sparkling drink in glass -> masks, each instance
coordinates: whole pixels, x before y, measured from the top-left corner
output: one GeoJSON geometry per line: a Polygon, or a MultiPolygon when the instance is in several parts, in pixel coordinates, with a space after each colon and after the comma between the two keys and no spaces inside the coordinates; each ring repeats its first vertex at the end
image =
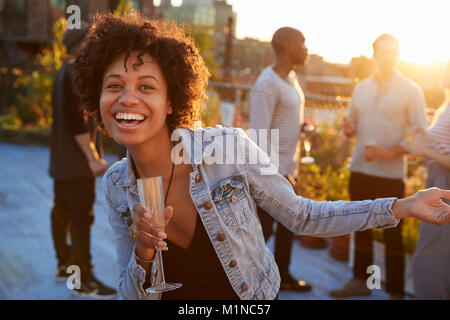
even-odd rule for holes
{"type": "MultiPolygon", "coordinates": [[[[164,232],[165,226],[165,215],[164,196],[163,185],[161,175],[156,177],[137,179],[137,185],[139,194],[140,202],[145,208],[151,212],[153,220],[152,225],[164,232]]],[[[179,283],[166,283],[163,266],[162,253],[160,248],[156,246],[159,262],[159,271],[162,277],[162,282],[146,289],[146,293],[155,293],[168,291],[180,288],[183,284],[179,283]]]]}

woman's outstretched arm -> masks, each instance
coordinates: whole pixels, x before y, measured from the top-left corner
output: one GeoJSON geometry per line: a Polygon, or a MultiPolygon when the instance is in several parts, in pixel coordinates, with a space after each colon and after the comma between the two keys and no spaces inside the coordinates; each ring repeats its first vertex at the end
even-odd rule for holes
{"type": "Polygon", "coordinates": [[[433,188],[422,191],[413,196],[403,199],[398,199],[394,197],[360,201],[314,201],[297,195],[288,180],[278,173],[277,169],[269,160],[267,154],[260,149],[241,129],[237,139],[242,154],[240,156],[245,158],[244,165],[249,184],[251,194],[257,205],[269,213],[294,233],[318,236],[335,236],[372,228],[382,228],[395,227],[401,218],[412,217],[436,224],[450,223],[450,207],[443,202],[441,198],[450,198],[450,191],[433,188]],[[256,164],[251,163],[255,153],[260,156],[256,164]]]}

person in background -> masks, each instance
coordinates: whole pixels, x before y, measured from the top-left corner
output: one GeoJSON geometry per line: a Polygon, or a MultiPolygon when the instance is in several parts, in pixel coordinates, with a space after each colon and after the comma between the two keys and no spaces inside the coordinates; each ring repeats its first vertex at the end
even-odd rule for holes
{"type": "Polygon", "coordinates": [[[65,281],[68,276],[66,270],[69,265],[76,265],[80,268],[81,288],[77,288],[73,291],[75,295],[97,298],[113,298],[117,295],[116,290],[108,287],[97,280],[92,271],[90,248],[90,231],[94,220],[95,184],[95,177],[103,175],[108,168],[108,164],[102,157],[95,143],[97,136],[95,131],[90,132],[82,112],[79,97],[73,93],[72,82],[69,74],[72,62],[72,54],[88,32],[88,24],[83,24],[81,29],[70,29],[65,32],[63,42],[67,50],[69,58],[55,74],[52,95],[53,121],[52,125],[50,165],[49,172],[54,181],[54,206],[51,212],[51,230],[58,263],[57,276],[57,281],[65,281]],[[67,241],[69,232],[71,241],[70,247],[67,241]]]}
{"type": "MultiPolygon", "coordinates": [[[[436,227],[426,222],[421,222],[419,238],[416,248],[413,260],[413,271],[414,293],[416,299],[434,299],[450,300],[450,229],[449,225],[436,227]]],[[[426,186],[431,187],[450,188],[450,62],[449,62],[444,73],[443,86],[446,91],[446,101],[436,112],[426,135],[426,139],[417,139],[405,143],[405,147],[411,154],[422,155],[428,158],[427,169],[428,175],[426,186]]],[[[443,201],[449,203],[447,199],[443,201]]]]}
{"type": "MultiPolygon", "coordinates": [[[[375,199],[390,195],[400,198],[404,197],[404,182],[406,178],[407,161],[405,155],[406,151],[402,145],[409,133],[414,134],[423,134],[426,129],[426,106],[423,93],[419,86],[399,73],[397,69],[399,58],[399,44],[396,38],[391,35],[383,34],[373,42],[373,55],[377,68],[373,76],[360,82],[354,89],[350,106],[343,127],[347,136],[357,135],[350,168],[351,174],[349,187],[351,200],[375,199]]],[[[330,292],[331,296],[340,298],[364,295],[370,295],[370,290],[366,287],[367,269],[372,264],[373,258],[372,231],[355,232],[355,254],[353,270],[353,278],[341,288],[330,292]]],[[[384,231],[386,271],[386,290],[390,295],[390,299],[402,299],[404,295],[404,249],[402,241],[401,223],[395,228],[384,231]]]]}
{"type": "MultiPolygon", "coordinates": [[[[264,144],[270,146],[269,150],[279,151],[279,171],[295,188],[300,148],[299,143],[304,114],[304,106],[305,98],[294,70],[297,65],[303,65],[308,57],[308,51],[305,45],[305,38],[300,31],[289,27],[284,27],[277,30],[274,34],[271,42],[276,58],[275,63],[263,70],[251,90],[250,99],[251,110],[250,115],[250,128],[258,130],[263,129],[268,130],[267,141],[255,141],[258,145],[264,144]],[[279,130],[279,141],[274,142],[278,145],[271,145],[272,138],[269,131],[273,129],[279,130]]],[[[285,290],[310,291],[312,286],[305,281],[295,279],[289,271],[294,234],[280,223],[276,223],[274,256],[280,271],[281,281],[280,290],[285,290]]],[[[266,241],[273,233],[274,218],[262,208],[257,207],[258,214],[266,241]]]]}

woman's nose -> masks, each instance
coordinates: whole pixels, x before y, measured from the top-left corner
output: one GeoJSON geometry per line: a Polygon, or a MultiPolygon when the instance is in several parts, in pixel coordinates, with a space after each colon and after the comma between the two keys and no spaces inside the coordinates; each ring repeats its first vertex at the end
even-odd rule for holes
{"type": "Polygon", "coordinates": [[[133,105],[135,105],[139,103],[139,100],[131,90],[124,90],[122,95],[121,95],[119,99],[119,103],[126,106],[133,105]]]}

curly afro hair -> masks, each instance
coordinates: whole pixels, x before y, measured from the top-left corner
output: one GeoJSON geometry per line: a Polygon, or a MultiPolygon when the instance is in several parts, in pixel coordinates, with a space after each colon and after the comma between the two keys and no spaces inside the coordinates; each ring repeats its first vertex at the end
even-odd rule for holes
{"type": "MultiPolygon", "coordinates": [[[[115,16],[110,13],[96,14],[91,27],[83,43],[74,54],[74,60],[71,66],[71,73],[73,80],[75,93],[80,97],[82,105],[89,114],[100,118],[99,103],[104,73],[109,65],[120,55],[125,54],[124,68],[131,51],[139,51],[139,63],[132,66],[137,67],[143,63],[140,57],[147,53],[157,62],[161,69],[168,86],[168,98],[173,108],[173,113],[167,116],[166,122],[170,133],[178,127],[192,127],[193,122],[200,119],[201,110],[204,106],[206,99],[206,88],[210,74],[191,37],[186,30],[173,22],[162,20],[152,20],[133,10],[130,14],[123,16],[115,16]]],[[[102,122],[98,121],[100,128],[104,129],[102,122]]]]}

